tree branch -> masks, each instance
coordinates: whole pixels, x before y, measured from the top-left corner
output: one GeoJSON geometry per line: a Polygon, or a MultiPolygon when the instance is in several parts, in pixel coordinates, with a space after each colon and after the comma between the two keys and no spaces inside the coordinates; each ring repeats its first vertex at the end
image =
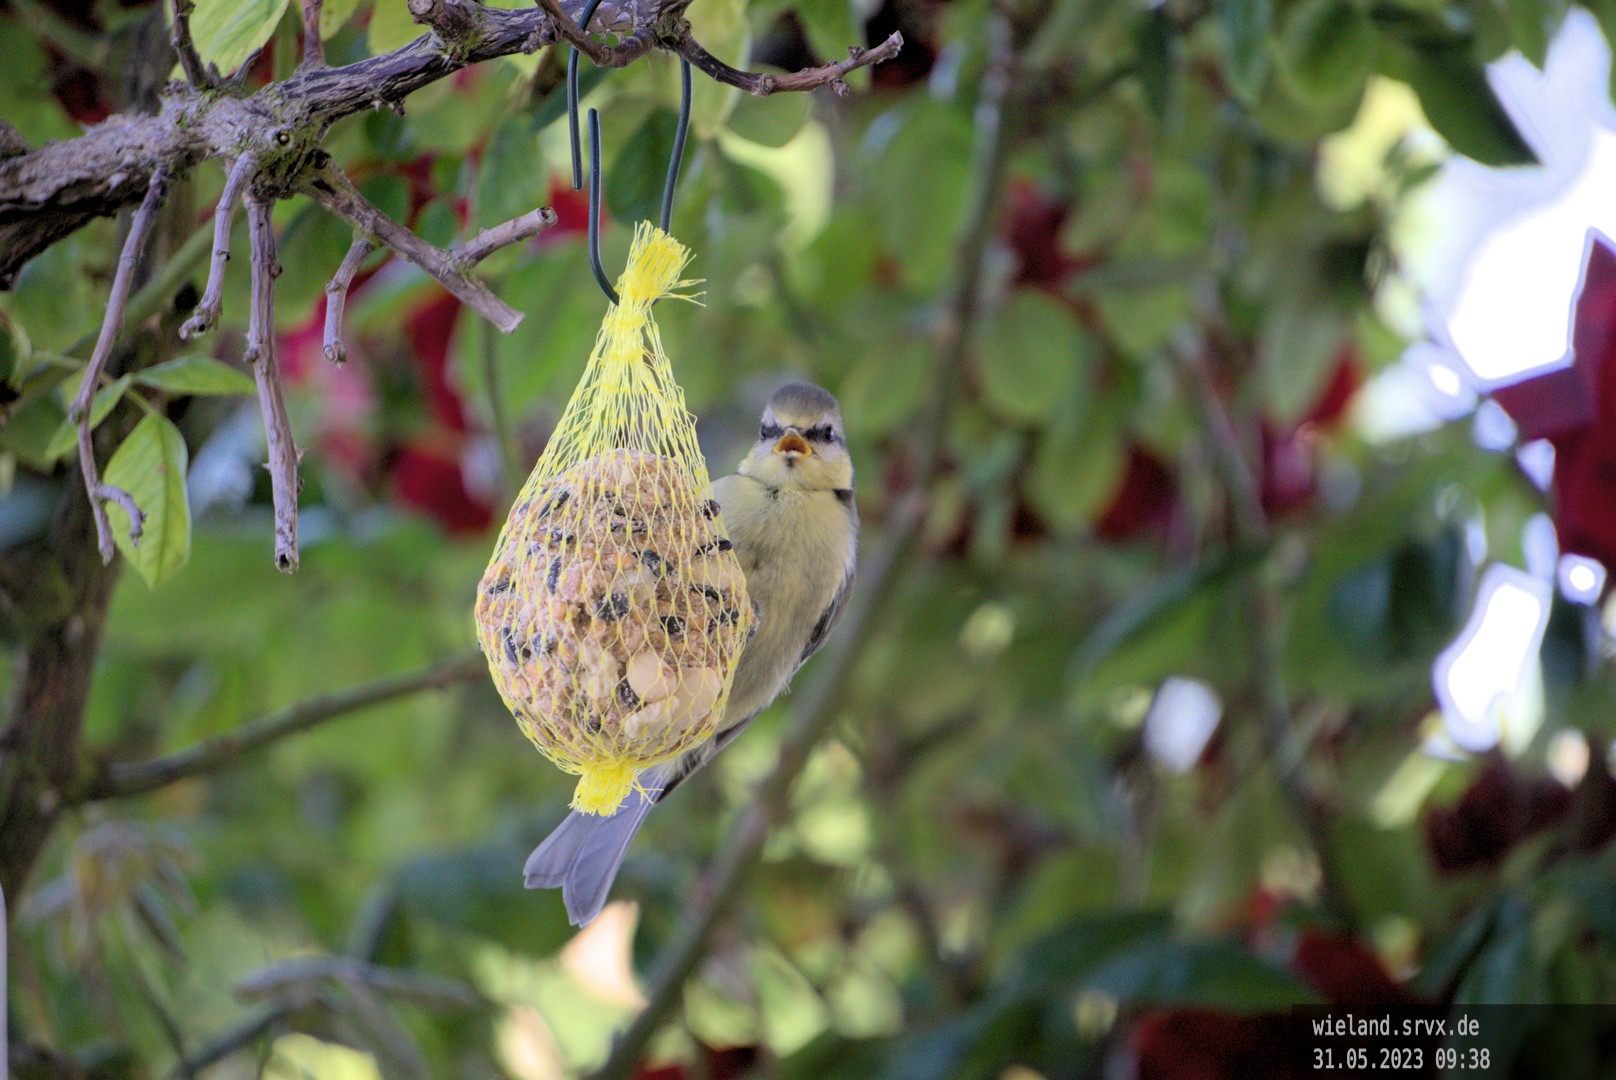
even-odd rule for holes
{"type": "MultiPolygon", "coordinates": [[[[703,899],[692,907],[656,960],[650,976],[646,1007],[615,1042],[607,1060],[589,1080],[628,1080],[657,1032],[681,1000],[682,988],[705,954],[714,931],[738,900],[747,875],[758,859],[769,830],[785,818],[792,784],[837,716],[856,661],[896,593],[896,576],[912,562],[910,555],[924,522],[927,495],[942,467],[947,417],[953,406],[953,391],[934,392],[921,428],[921,454],[914,489],[897,507],[888,540],[869,573],[860,575],[858,607],[845,619],[843,630],[828,647],[817,679],[799,702],[773,771],[754,788],[754,796],[719,846],[719,855],[702,876],[694,892],[703,899]]],[[[966,218],[959,243],[958,276],[949,294],[949,311],[942,317],[931,382],[938,387],[957,386],[979,315],[989,253],[1009,147],[1004,117],[1012,84],[1013,43],[1008,21],[1002,14],[994,16],[990,61],[976,109],[976,144],[966,218]]]]}
{"type": "Polygon", "coordinates": [[[425,271],[465,304],[505,333],[513,332],[524,317],[497,297],[481,283],[464,275],[454,252],[441,249],[421,239],[404,226],[394,221],[363,197],[340,170],[330,165],[310,180],[306,192],[327,209],[350,223],[357,234],[373,236],[425,271]]]}
{"type": "Polygon", "coordinates": [[[320,27],[323,0],[302,0],[302,13],[304,30],[302,68],[306,70],[324,67],[326,62],[320,27]]]}
{"type": "Polygon", "coordinates": [[[326,303],[324,326],[324,356],[330,362],[339,364],[345,362],[347,355],[342,339],[342,327],[348,294],[353,281],[364,261],[376,247],[369,235],[356,233],[349,250],[332,279],[325,287],[326,303]]]}
{"type": "Polygon", "coordinates": [[[272,203],[250,193],[246,198],[251,247],[251,302],[245,357],[255,375],[265,430],[275,518],[275,561],[278,569],[289,574],[298,566],[298,497],[301,485],[298,473],[299,457],[284,400],[276,352],[274,282],[281,272],[277,259],[271,217],[272,203]]]}
{"type": "MultiPolygon", "coordinates": [[[[132,176],[150,176],[162,165],[176,179],[208,158],[234,159],[249,151],[295,188],[317,164],[317,146],[332,123],[358,112],[391,105],[465,67],[503,56],[527,52],[563,39],[586,0],[557,0],[550,6],[567,16],[565,23],[539,7],[513,11],[464,0],[413,0],[411,12],[434,31],[392,52],[339,68],[302,65],[292,77],[247,96],[206,93],[189,86],[170,88],[157,115],[116,117],[76,138],[0,159],[0,288],[8,285],[28,259],[98,216],[109,215],[137,202],[141,195],[126,182],[132,176]]],[[[687,22],[669,19],[685,0],[650,0],[632,7],[607,0],[591,22],[596,29],[620,23],[626,10],[635,13],[622,44],[610,47],[593,43],[580,30],[580,49],[605,66],[623,66],[655,46],[687,57],[717,78],[758,94],[835,84],[846,72],[893,56],[901,43],[898,37],[840,63],[786,76],[757,76],[726,67],[691,39],[687,22]]]]}
{"type": "MultiPolygon", "coordinates": [[[[563,11],[557,0],[536,0],[537,5],[550,19],[554,34],[587,57],[598,67],[615,68],[624,67],[646,53],[653,44],[647,25],[642,22],[616,46],[596,41],[570,16],[563,11]]],[[[598,9],[591,20],[596,26],[597,32],[605,28],[607,22],[598,9]]]]}
{"type": "Polygon", "coordinates": [[[79,803],[144,795],[178,781],[227,768],[249,754],[318,725],[381,704],[427,690],[443,689],[458,682],[474,680],[487,669],[479,650],[468,649],[423,670],[391,676],[328,694],[320,695],[249,722],[228,733],[201,742],[170,755],[145,762],[103,765],[72,801],[79,803]]]}
{"type": "Polygon", "coordinates": [[[180,328],[181,339],[189,340],[206,333],[214,327],[222,309],[223,279],[225,267],[230,258],[230,239],[236,211],[248,183],[257,169],[257,156],[251,152],[240,154],[229,169],[215,212],[214,241],[208,277],[203,296],[189,320],[180,328]]]}
{"type": "Polygon", "coordinates": [[[124,321],[125,309],[145,244],[166,194],[169,181],[166,172],[160,170],[152,176],[141,206],[132,219],[113,280],[101,329],[79,389],[69,409],[69,417],[76,426],[80,467],[93,513],[99,550],[104,563],[110,563],[116,551],[104,506],[105,500],[117,501],[130,516],[130,540],[137,543],[143,530],[144,514],[127,493],[99,481],[91,437],[93,396],[124,321]]]}
{"type": "Polygon", "coordinates": [[[173,0],[171,11],[171,44],[178,57],[179,63],[190,85],[197,88],[206,88],[214,85],[214,81],[210,76],[197,51],[190,32],[189,19],[194,7],[192,0],[173,0]]]}
{"type": "Polygon", "coordinates": [[[754,96],[768,96],[777,92],[801,92],[828,85],[839,95],[845,96],[850,91],[843,79],[851,71],[878,63],[896,56],[903,44],[902,33],[894,32],[879,45],[868,50],[855,46],[849,48],[849,59],[788,74],[750,73],[733,68],[708,52],[688,33],[674,39],[671,44],[674,50],[695,67],[719,82],[739,88],[754,96]]]}
{"type": "Polygon", "coordinates": [[[464,269],[473,266],[504,247],[530,239],[556,224],[558,216],[551,207],[540,207],[522,216],[478,232],[476,236],[450,250],[448,255],[451,262],[464,269]]]}

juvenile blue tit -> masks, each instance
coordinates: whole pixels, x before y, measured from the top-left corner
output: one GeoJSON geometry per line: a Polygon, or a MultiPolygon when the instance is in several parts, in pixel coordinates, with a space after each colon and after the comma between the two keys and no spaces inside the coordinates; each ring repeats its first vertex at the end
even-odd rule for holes
{"type": "Polygon", "coordinates": [[[571,923],[585,926],[600,912],[633,838],[650,809],[736,737],[785,688],[793,674],[822,645],[845,609],[853,583],[858,522],[854,498],[854,476],[836,400],[824,389],[805,383],[790,383],[775,391],[764,409],[757,442],[733,474],[714,481],[713,490],[759,616],[758,629],[741,654],[726,707],[713,738],[681,756],[638,774],[642,788],[609,817],[571,813],[530,857],[524,868],[528,888],[561,887],[571,923]]]}

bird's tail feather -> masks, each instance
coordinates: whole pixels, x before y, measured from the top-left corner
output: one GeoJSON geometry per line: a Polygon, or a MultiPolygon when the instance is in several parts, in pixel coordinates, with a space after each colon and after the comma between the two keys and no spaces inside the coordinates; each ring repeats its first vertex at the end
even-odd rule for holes
{"type": "MultiPolygon", "coordinates": [[[[606,817],[572,812],[530,856],[524,868],[524,881],[527,888],[561,888],[570,923],[579,927],[589,924],[602,909],[633,838],[656,800],[654,795],[635,791],[618,811],[606,817]]],[[[642,782],[653,778],[644,776],[642,782]]]]}

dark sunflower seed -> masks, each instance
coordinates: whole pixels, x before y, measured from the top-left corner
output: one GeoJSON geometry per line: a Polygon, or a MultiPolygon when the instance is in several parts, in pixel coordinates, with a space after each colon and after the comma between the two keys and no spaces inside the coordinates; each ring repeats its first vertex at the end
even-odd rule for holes
{"type": "Polygon", "coordinates": [[[616,697],[626,708],[635,709],[640,705],[640,699],[626,679],[619,683],[616,689],[616,697]]]}
{"type": "Polygon", "coordinates": [[[630,611],[630,602],[627,596],[618,592],[612,592],[601,597],[596,606],[595,611],[596,616],[607,622],[618,621],[630,611]]]}
{"type": "Polygon", "coordinates": [[[710,520],[716,517],[722,508],[716,500],[709,499],[703,507],[703,513],[704,517],[710,520]]]}
{"type": "Polygon", "coordinates": [[[664,561],[660,554],[651,550],[646,550],[639,553],[639,558],[643,566],[654,575],[662,575],[664,568],[664,561]]]}
{"type": "Polygon", "coordinates": [[[509,626],[500,630],[500,639],[507,662],[512,666],[516,666],[520,664],[514,640],[514,631],[509,626]]]}
{"type": "Polygon", "coordinates": [[[733,545],[728,538],[718,538],[700,546],[696,550],[696,554],[703,556],[732,551],[733,545]]]}
{"type": "Polygon", "coordinates": [[[661,622],[667,634],[672,637],[682,636],[685,630],[685,620],[678,615],[665,615],[661,617],[661,622]]]}
{"type": "Polygon", "coordinates": [[[570,499],[570,490],[562,489],[550,496],[538,511],[537,518],[542,519],[547,516],[554,510],[560,510],[570,499]]]}
{"type": "Polygon", "coordinates": [[[486,590],[486,594],[490,596],[499,595],[511,591],[514,586],[513,578],[507,575],[492,583],[486,590]]]}
{"type": "Polygon", "coordinates": [[[551,562],[547,572],[545,581],[547,589],[552,593],[556,591],[558,584],[559,577],[562,567],[562,558],[556,557],[551,562]]]}
{"type": "Polygon", "coordinates": [[[702,595],[708,599],[717,602],[722,602],[723,596],[717,589],[707,585],[690,585],[691,591],[702,595]]]}

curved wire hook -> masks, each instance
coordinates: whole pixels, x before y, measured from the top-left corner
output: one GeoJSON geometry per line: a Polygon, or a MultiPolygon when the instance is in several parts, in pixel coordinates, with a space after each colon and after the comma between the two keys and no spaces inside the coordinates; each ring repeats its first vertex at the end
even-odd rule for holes
{"type": "MultiPolygon", "coordinates": [[[[588,209],[588,246],[591,269],[598,284],[611,303],[619,303],[619,297],[604,270],[600,256],[601,140],[598,109],[590,108],[588,115],[591,160],[590,165],[588,209]]],[[[669,229],[674,195],[682,164],[689,128],[692,100],[692,74],[689,62],[680,58],[681,100],[673,149],[667,172],[660,207],[659,226],[665,233],[669,229]]],[[[579,123],[579,50],[574,46],[569,53],[567,73],[567,104],[574,190],[582,189],[583,183],[579,123]]],[[[589,0],[579,17],[578,27],[585,31],[602,0],[589,0]]]]}

